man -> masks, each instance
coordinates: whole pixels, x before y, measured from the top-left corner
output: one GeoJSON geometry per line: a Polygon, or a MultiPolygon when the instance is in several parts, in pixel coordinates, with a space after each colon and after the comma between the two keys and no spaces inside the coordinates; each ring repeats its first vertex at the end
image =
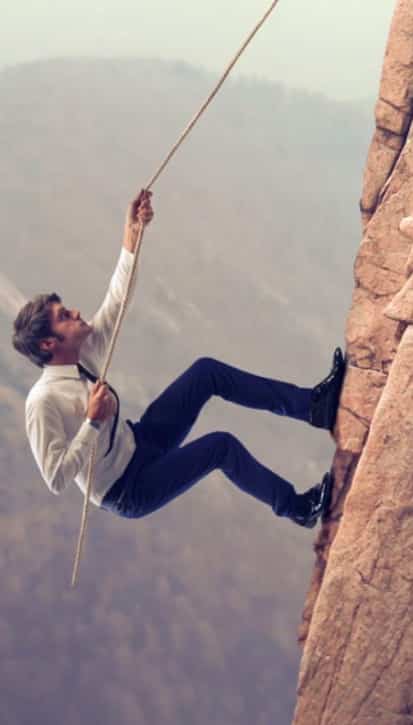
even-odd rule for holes
{"type": "Polygon", "coordinates": [[[297,524],[311,528],[328,509],[333,477],[327,472],[321,483],[298,495],[293,486],[257,461],[232,433],[224,431],[211,432],[184,446],[180,445],[194,424],[203,405],[213,394],[241,405],[292,417],[331,431],[334,424],[345,367],[341,349],[335,351],[331,373],[314,389],[300,388],[291,384],[255,375],[208,357],[199,358],[152,402],[138,421],[122,420],[117,396],[112,387],[97,380],[117,317],[136,245],[139,223],[148,224],[153,216],[150,192],[142,192],[128,207],[121,254],[102,305],[89,324],[82,319],[78,310],[66,308],[57,294],[40,295],[23,307],[14,323],[13,346],[44,371],[29,393],[26,403],[26,429],[32,451],[42,475],[51,492],[59,495],[74,479],[82,491],[86,491],[88,464],[92,446],[96,442],[97,450],[91,501],[97,506],[128,518],[137,518],[150,514],[182,493],[213,470],[219,468],[241,489],[270,506],[277,515],[288,517],[297,524]]]}

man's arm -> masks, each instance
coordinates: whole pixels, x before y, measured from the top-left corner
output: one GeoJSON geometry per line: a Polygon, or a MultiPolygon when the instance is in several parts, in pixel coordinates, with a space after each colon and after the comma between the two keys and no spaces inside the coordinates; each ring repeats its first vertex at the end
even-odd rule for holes
{"type": "Polygon", "coordinates": [[[99,434],[97,429],[85,421],[81,425],[77,434],[68,445],[62,416],[56,405],[46,399],[40,399],[26,405],[26,430],[34,457],[44,480],[50,491],[57,495],[63,491],[86,465],[90,457],[93,443],[99,434]]]}
{"type": "MultiPolygon", "coordinates": [[[[115,271],[111,279],[108,291],[101,306],[98,311],[90,322],[93,331],[81,346],[81,357],[95,373],[99,374],[113,331],[126,288],[133,261],[133,254],[139,255],[140,250],[136,248],[140,224],[147,224],[154,218],[150,200],[151,192],[141,192],[139,196],[130,203],[127,211],[121,253],[115,271]]],[[[137,280],[136,274],[131,291],[133,293],[137,280]]]]}

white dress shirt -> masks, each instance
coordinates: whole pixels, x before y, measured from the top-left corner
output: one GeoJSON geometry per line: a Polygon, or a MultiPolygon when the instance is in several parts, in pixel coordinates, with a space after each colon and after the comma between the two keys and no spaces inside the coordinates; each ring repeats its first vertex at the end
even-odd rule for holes
{"type": "MultiPolygon", "coordinates": [[[[86,421],[89,392],[92,384],[80,375],[77,366],[70,365],[46,365],[41,376],[31,389],[26,400],[26,430],[32,451],[43,478],[51,492],[58,495],[74,480],[82,491],[86,493],[88,467],[93,442],[97,440],[97,452],[90,500],[99,507],[103,498],[115,481],[121,476],[131,459],[136,447],[133,431],[120,414],[111,452],[105,457],[109,444],[114,416],[110,417],[102,423],[99,431],[86,421]]],[[[133,254],[123,246],[118,262],[102,305],[90,322],[92,331],[83,343],[80,350],[80,362],[94,374],[100,374],[126,286],[129,272],[133,261],[133,254]]]]}

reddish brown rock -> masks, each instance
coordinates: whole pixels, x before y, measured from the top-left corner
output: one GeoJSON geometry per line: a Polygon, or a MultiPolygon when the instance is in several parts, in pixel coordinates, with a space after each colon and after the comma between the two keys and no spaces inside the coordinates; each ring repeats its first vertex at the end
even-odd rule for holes
{"type": "Polygon", "coordinates": [[[413,211],[413,153],[411,121],[413,94],[413,2],[398,0],[386,53],[376,117],[378,129],[371,144],[366,170],[362,203],[364,221],[368,221],[354,267],[355,287],[346,327],[347,368],[335,430],[337,448],[333,462],[335,486],[330,517],[322,526],[315,545],[316,562],[298,637],[304,644],[294,725],[413,725],[413,453],[413,218],[407,218],[413,211]]]}
{"type": "Polygon", "coordinates": [[[389,318],[394,320],[411,324],[413,323],[413,277],[409,277],[402,289],[393,299],[389,305],[385,308],[384,313],[389,318]]]}
{"type": "Polygon", "coordinates": [[[411,123],[412,115],[413,84],[412,79],[413,55],[413,14],[410,0],[398,0],[387,45],[378,101],[376,107],[376,131],[371,144],[366,165],[362,196],[360,204],[364,227],[368,224],[378,205],[385,185],[395,166],[411,123]]]}
{"type": "Polygon", "coordinates": [[[310,725],[346,725],[352,723],[359,725],[411,725],[413,709],[413,659],[411,655],[413,644],[413,449],[411,443],[413,436],[413,327],[409,326],[404,334],[372,422],[370,434],[345,502],[341,523],[326,565],[320,594],[315,605],[301,667],[295,723],[310,725]]]}
{"type": "Polygon", "coordinates": [[[339,450],[360,453],[363,449],[373,414],[387,378],[385,374],[373,370],[363,369],[350,365],[348,365],[346,384],[343,390],[336,428],[336,440],[339,450]]]}

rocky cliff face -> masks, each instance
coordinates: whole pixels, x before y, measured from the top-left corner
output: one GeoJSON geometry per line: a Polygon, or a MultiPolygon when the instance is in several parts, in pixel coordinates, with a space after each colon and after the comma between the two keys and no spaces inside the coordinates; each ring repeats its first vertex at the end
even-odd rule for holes
{"type": "Polygon", "coordinates": [[[300,638],[305,644],[300,674],[294,725],[409,725],[413,724],[413,427],[413,220],[407,218],[413,211],[413,131],[411,126],[413,91],[413,3],[409,0],[398,0],[390,32],[376,112],[376,129],[367,160],[361,206],[364,235],[355,264],[355,287],[346,329],[348,367],[335,432],[337,447],[333,465],[337,482],[330,520],[324,524],[315,545],[317,561],[304,612],[300,638]]]}

